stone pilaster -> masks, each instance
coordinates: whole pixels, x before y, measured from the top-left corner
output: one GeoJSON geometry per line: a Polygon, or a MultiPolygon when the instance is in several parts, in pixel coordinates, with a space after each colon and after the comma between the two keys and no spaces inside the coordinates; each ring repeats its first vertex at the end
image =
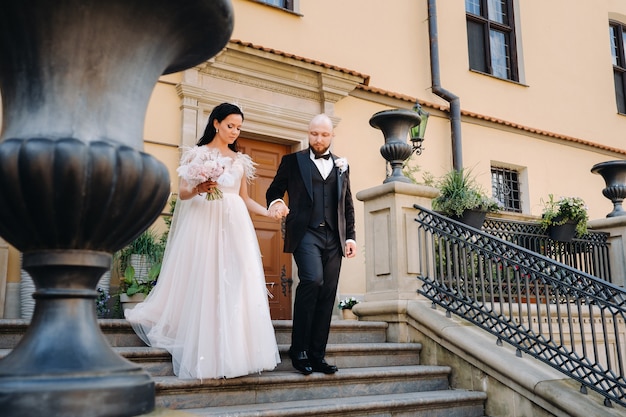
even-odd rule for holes
{"type": "Polygon", "coordinates": [[[609,218],[595,219],[588,222],[588,227],[596,231],[608,232],[610,235],[608,240],[610,245],[609,250],[610,264],[610,268],[612,283],[621,287],[626,287],[626,216],[618,216],[609,218]]]}
{"type": "Polygon", "coordinates": [[[391,182],[361,191],[356,194],[357,199],[364,202],[365,223],[366,292],[364,301],[399,300],[417,298],[420,251],[418,240],[418,224],[415,220],[416,212],[412,205],[417,204],[427,208],[431,208],[431,200],[438,195],[438,190],[432,187],[399,182],[391,182]]]}

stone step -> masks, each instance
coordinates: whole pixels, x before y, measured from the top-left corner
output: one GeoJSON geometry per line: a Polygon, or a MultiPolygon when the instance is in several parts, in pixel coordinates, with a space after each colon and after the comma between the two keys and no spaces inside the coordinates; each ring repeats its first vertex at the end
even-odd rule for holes
{"type": "MultiPolygon", "coordinates": [[[[154,377],[156,388],[156,403],[160,410],[177,410],[189,416],[352,416],[374,416],[475,417],[484,416],[485,393],[449,389],[450,368],[446,366],[419,366],[422,346],[418,343],[386,343],[387,323],[336,320],[332,323],[326,359],[341,368],[334,376],[315,373],[305,377],[292,368],[287,353],[290,341],[291,321],[273,321],[282,361],[274,371],[231,379],[207,380],[182,380],[172,375],[171,357],[166,350],[148,347],[136,336],[129,323],[124,320],[98,320],[104,337],[119,354],[144,367],[154,377]]],[[[0,320],[0,358],[7,356],[27,330],[28,322],[24,320],[0,320]]]]}
{"type": "Polygon", "coordinates": [[[448,380],[450,368],[446,366],[393,366],[389,367],[345,368],[332,375],[317,373],[305,376],[295,371],[275,371],[229,379],[191,380],[182,380],[172,376],[154,376],[157,406],[175,409],[194,409],[210,407],[236,406],[294,401],[313,400],[323,403],[339,398],[369,395],[378,395],[448,390],[449,386],[448,380]]]}
{"type": "MultiPolygon", "coordinates": [[[[366,322],[347,320],[334,320],[331,325],[331,329],[328,344],[357,343],[382,343],[386,341],[387,322],[366,322]]],[[[143,342],[137,337],[129,323],[122,319],[102,319],[98,321],[105,337],[113,347],[136,347],[145,346],[143,342]]],[[[29,321],[21,319],[0,319],[0,349],[11,349],[15,347],[28,328],[29,321]]],[[[289,344],[291,335],[291,320],[274,320],[273,324],[278,344],[289,344]]]]}
{"type": "Polygon", "coordinates": [[[331,398],[325,401],[315,400],[288,401],[284,402],[247,405],[201,408],[184,410],[185,414],[204,417],[298,417],[306,416],[311,417],[327,416],[332,417],[406,417],[410,416],[429,417],[484,417],[484,403],[486,399],[486,393],[461,390],[446,390],[415,393],[404,393],[380,395],[371,395],[337,398],[331,398]]]}
{"type": "MultiPolygon", "coordinates": [[[[326,361],[341,368],[350,368],[413,365],[419,365],[419,355],[421,348],[421,344],[415,343],[357,343],[351,344],[344,343],[327,345],[326,361]]],[[[118,347],[114,348],[121,356],[140,364],[153,376],[167,376],[173,374],[170,354],[164,349],[145,347],[118,347]]],[[[288,354],[289,345],[279,345],[279,350],[281,357],[281,362],[274,371],[293,371],[288,354]]],[[[2,350],[0,350],[0,357],[4,356],[2,350]]]]}

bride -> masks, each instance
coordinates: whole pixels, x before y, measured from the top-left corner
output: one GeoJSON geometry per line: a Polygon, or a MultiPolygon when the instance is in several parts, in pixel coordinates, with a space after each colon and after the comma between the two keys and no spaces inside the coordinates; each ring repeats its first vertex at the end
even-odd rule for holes
{"type": "Polygon", "coordinates": [[[189,379],[230,378],[274,369],[280,359],[270,315],[260,250],[249,212],[268,217],[268,210],[249,197],[246,183],[254,178],[254,163],[250,157],[237,151],[236,140],[240,133],[244,115],[238,106],[226,102],[214,107],[204,133],[195,147],[184,150],[178,171],[180,178],[179,197],[175,208],[160,275],[156,286],[144,302],[124,314],[136,332],[148,345],[167,349],[172,355],[174,373],[180,378],[189,379]]]}

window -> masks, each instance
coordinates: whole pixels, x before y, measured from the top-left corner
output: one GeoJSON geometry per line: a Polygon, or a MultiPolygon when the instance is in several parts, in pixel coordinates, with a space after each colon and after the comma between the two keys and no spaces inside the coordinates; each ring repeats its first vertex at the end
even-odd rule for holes
{"type": "Polygon", "coordinates": [[[514,212],[522,212],[520,197],[520,190],[519,175],[518,171],[509,168],[493,167],[492,165],[491,170],[492,196],[504,205],[503,210],[514,212]]]}
{"type": "Polygon", "coordinates": [[[626,37],[625,26],[618,22],[610,22],[609,29],[610,37],[615,88],[616,99],[618,112],[622,114],[626,114],[626,58],[625,53],[626,37]]]}
{"type": "Polygon", "coordinates": [[[258,0],[256,1],[270,5],[289,10],[294,10],[294,0],[258,0]]]}
{"type": "Polygon", "coordinates": [[[470,69],[489,74],[500,78],[519,81],[517,66],[517,59],[515,39],[512,0],[465,0],[468,40],[468,46],[470,69]]]}

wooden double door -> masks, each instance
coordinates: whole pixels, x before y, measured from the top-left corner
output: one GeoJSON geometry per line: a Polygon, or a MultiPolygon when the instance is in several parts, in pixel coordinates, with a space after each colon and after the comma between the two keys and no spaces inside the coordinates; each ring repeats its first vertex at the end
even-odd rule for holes
{"type": "MultiPolygon", "coordinates": [[[[252,215],[252,219],[256,232],[261,252],[267,288],[271,295],[269,299],[271,317],[275,320],[290,320],[292,316],[292,266],[291,254],[283,253],[282,223],[273,219],[257,215],[252,215]]],[[[248,194],[261,205],[266,206],[265,193],[275,175],[282,157],[291,151],[290,146],[258,141],[239,137],[238,142],[240,150],[251,157],[257,165],[256,170],[257,178],[248,185],[248,194]]]]}

